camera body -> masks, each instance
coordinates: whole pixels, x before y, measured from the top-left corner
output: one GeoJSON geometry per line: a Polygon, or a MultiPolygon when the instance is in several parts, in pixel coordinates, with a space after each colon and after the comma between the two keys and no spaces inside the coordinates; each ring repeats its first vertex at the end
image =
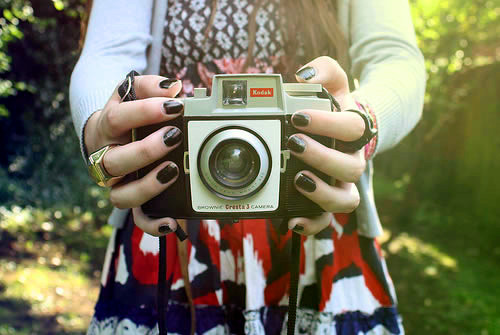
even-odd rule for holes
{"type": "MultiPolygon", "coordinates": [[[[329,183],[330,177],[304,163],[292,155],[286,147],[288,138],[299,131],[292,126],[291,115],[298,110],[309,108],[332,111],[330,99],[317,97],[323,93],[320,84],[283,84],[280,74],[233,74],[214,76],[212,84],[212,96],[207,96],[206,88],[195,88],[194,97],[184,99],[184,114],[171,121],[133,129],[132,140],[141,140],[153,132],[167,125],[175,126],[183,131],[183,143],[161,160],[137,172],[137,178],[141,178],[163,161],[169,160],[175,162],[179,168],[179,178],[169,188],[142,206],[143,211],[150,217],[170,217],[183,219],[254,218],[279,218],[320,215],[324,210],[295,189],[294,177],[301,170],[308,170],[329,183]]],[[[325,146],[333,147],[333,140],[327,137],[307,134],[325,146]]]]}

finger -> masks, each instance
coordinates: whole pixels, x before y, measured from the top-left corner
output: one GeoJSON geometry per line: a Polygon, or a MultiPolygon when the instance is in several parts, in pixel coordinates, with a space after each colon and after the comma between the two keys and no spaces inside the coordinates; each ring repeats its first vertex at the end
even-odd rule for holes
{"type": "Polygon", "coordinates": [[[108,173],[114,176],[122,176],[138,170],[160,159],[179,146],[182,140],[182,133],[178,128],[171,126],[167,126],[156,131],[139,141],[132,142],[125,145],[115,147],[107,152],[103,158],[103,163],[105,168],[108,173]]]}
{"type": "Polygon", "coordinates": [[[333,215],[331,212],[326,212],[321,215],[317,217],[311,218],[300,217],[289,220],[288,224],[288,228],[302,235],[312,235],[316,234],[320,232],[330,225],[333,215]]]}
{"type": "Polygon", "coordinates": [[[347,183],[338,181],[335,186],[331,186],[324,181],[308,171],[300,171],[295,178],[295,185],[298,191],[317,204],[323,209],[328,212],[337,213],[349,213],[355,210],[359,204],[360,198],[359,193],[354,183],[347,183]]]}
{"type": "Polygon", "coordinates": [[[152,219],[145,215],[140,206],[132,209],[134,220],[135,225],[137,226],[146,233],[157,237],[165,235],[171,232],[176,231],[178,226],[176,221],[172,218],[167,217],[158,219],[152,219]]]}
{"type": "MultiPolygon", "coordinates": [[[[181,91],[182,87],[181,81],[175,78],[170,78],[154,75],[142,75],[134,77],[134,89],[138,100],[154,97],[175,97],[181,91]]],[[[120,103],[122,99],[118,93],[118,88],[121,84],[120,83],[115,90],[109,102],[109,103],[114,104],[120,103]]]]}
{"type": "Polygon", "coordinates": [[[366,162],[361,150],[354,153],[346,153],[333,149],[327,147],[303,134],[295,134],[288,139],[287,146],[295,156],[299,158],[308,165],[315,168],[324,173],[339,180],[346,182],[358,182],[366,167],[366,162]]]}
{"type": "Polygon", "coordinates": [[[179,99],[151,98],[139,100],[125,102],[106,107],[99,120],[99,125],[103,132],[107,137],[116,138],[128,132],[132,129],[147,125],[154,124],[171,120],[177,117],[183,112],[184,106],[183,101],[179,99]]]}
{"type": "Polygon", "coordinates": [[[326,111],[309,109],[297,111],[291,117],[294,127],[309,133],[325,136],[345,141],[355,141],[363,136],[365,129],[365,123],[361,116],[357,113],[351,112],[334,113],[326,111]]]}
{"type": "Polygon", "coordinates": [[[349,93],[349,87],[347,75],[338,62],[330,57],[326,56],[321,56],[306,64],[296,73],[297,82],[322,84],[332,95],[340,95],[349,93]]]}
{"type": "Polygon", "coordinates": [[[110,192],[110,200],[113,205],[118,208],[131,208],[138,207],[162,192],[175,182],[178,177],[179,169],[173,162],[166,161],[156,167],[142,178],[126,183],[117,185],[112,188],[110,192]]]}

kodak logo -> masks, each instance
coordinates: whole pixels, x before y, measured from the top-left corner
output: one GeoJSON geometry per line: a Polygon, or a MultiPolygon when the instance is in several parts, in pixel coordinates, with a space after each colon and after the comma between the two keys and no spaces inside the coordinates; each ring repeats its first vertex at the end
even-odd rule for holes
{"type": "Polygon", "coordinates": [[[251,88],[250,91],[250,96],[253,97],[273,97],[274,94],[273,89],[274,88],[251,88]]]}

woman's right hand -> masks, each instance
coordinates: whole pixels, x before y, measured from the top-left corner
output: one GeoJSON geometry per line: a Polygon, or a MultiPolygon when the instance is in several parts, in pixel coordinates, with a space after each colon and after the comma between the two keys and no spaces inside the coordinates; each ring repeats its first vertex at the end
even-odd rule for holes
{"type": "MultiPolygon", "coordinates": [[[[131,130],[135,128],[171,120],[179,116],[183,111],[183,103],[178,99],[173,99],[182,89],[181,81],[153,75],[135,76],[134,87],[138,100],[122,102],[116,88],[103,109],[96,112],[89,118],[84,130],[84,143],[89,154],[107,145],[114,144],[120,144],[106,152],[103,158],[103,164],[107,172],[113,176],[125,176],[162,158],[179,145],[182,138],[181,130],[172,126],[163,127],[140,141],[130,142],[131,130]]],[[[157,166],[145,176],[137,180],[117,178],[111,183],[110,200],[113,205],[118,208],[132,208],[135,224],[145,232],[155,236],[161,236],[177,229],[177,222],[171,218],[164,218],[152,220],[143,213],[140,206],[166,189],[178,178],[179,168],[172,161],[166,161],[157,166]]]]}

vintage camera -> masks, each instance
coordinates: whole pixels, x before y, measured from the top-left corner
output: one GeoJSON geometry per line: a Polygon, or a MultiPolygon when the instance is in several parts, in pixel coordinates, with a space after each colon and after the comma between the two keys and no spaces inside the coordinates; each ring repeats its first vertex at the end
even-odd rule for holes
{"type": "MultiPolygon", "coordinates": [[[[195,88],[193,97],[184,99],[184,115],[168,122],[134,129],[133,140],[139,140],[166,125],[176,126],[183,131],[183,144],[167,155],[164,159],[138,171],[137,177],[141,178],[162,161],[171,160],[179,167],[179,179],[165,191],[141,206],[145,213],[151,217],[198,218],[279,218],[320,215],[323,210],[296,190],[293,182],[296,174],[303,169],[311,171],[329,183],[329,177],[294,157],[286,147],[287,139],[298,131],[292,125],[290,118],[295,111],[307,108],[332,111],[331,101],[325,96],[321,84],[282,83],[280,74],[234,74],[213,76],[212,95],[208,97],[206,88],[195,88]]],[[[329,147],[333,147],[333,140],[327,137],[308,134],[314,139],[329,147]]]]}

